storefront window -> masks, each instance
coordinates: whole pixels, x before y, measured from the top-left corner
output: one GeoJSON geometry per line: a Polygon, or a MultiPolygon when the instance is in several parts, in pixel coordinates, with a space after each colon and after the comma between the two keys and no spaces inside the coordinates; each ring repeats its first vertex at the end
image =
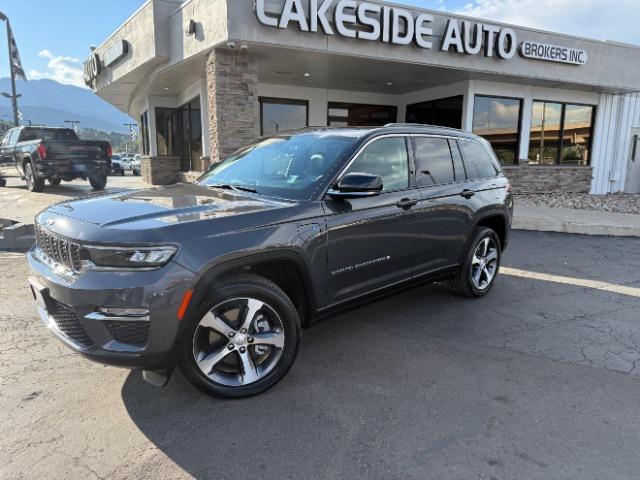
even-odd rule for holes
{"type": "Polygon", "coordinates": [[[529,164],[550,165],[556,164],[559,156],[560,148],[560,137],[562,121],[562,109],[563,105],[559,103],[541,102],[534,102],[533,105],[529,155],[529,164]]]}
{"type": "Polygon", "coordinates": [[[141,147],[141,153],[144,155],[149,155],[150,151],[149,140],[149,129],[148,112],[146,111],[140,116],[140,125],[141,147]]]}
{"type": "Polygon", "coordinates": [[[308,102],[303,100],[278,99],[274,98],[260,98],[261,120],[261,134],[264,136],[272,135],[281,132],[303,128],[308,126],[308,102]]]}
{"type": "Polygon", "coordinates": [[[590,151],[592,136],[592,127],[594,110],[593,106],[566,105],[565,110],[564,125],[562,141],[562,155],[559,163],[569,165],[580,165],[585,166],[590,164],[590,151]]]}
{"type": "Polygon", "coordinates": [[[539,101],[535,101],[533,105],[529,155],[529,163],[536,165],[554,165],[558,164],[575,165],[589,165],[594,107],[539,101]]]}
{"type": "Polygon", "coordinates": [[[455,128],[461,128],[462,124],[463,96],[458,96],[440,99],[419,103],[407,106],[406,119],[407,123],[416,123],[434,125],[455,128]]]}
{"type": "Polygon", "coordinates": [[[480,96],[476,96],[475,101],[473,123],[473,132],[489,141],[501,162],[505,164],[516,164],[518,160],[520,129],[521,99],[480,96]]]}
{"type": "Polygon", "coordinates": [[[203,153],[200,96],[196,98],[176,109],[168,108],[156,108],[157,147],[159,156],[177,156],[181,158],[181,171],[202,171],[202,162],[201,158],[203,153]]]}
{"type": "Polygon", "coordinates": [[[331,102],[328,107],[328,125],[335,127],[360,126],[382,126],[387,124],[396,122],[397,118],[397,106],[387,106],[343,103],[331,102]]]}
{"type": "Polygon", "coordinates": [[[181,156],[182,150],[182,117],[179,109],[165,108],[156,108],[156,119],[157,147],[159,156],[181,156]]]}

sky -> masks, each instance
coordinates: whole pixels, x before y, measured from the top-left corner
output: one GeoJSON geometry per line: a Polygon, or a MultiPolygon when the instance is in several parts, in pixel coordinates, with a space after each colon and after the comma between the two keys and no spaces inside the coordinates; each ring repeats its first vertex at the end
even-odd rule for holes
{"type": "MultiPolygon", "coordinates": [[[[0,11],[9,17],[28,79],[51,78],[60,82],[82,86],[82,61],[89,55],[89,45],[99,45],[120,25],[143,4],[145,0],[0,0],[0,11]]],[[[640,17],[640,0],[395,0],[395,2],[437,10],[459,13],[491,20],[603,40],[612,40],[640,45],[640,29],[637,24],[640,17]]],[[[8,56],[5,38],[4,25],[0,25],[0,78],[9,76],[8,56]]]]}

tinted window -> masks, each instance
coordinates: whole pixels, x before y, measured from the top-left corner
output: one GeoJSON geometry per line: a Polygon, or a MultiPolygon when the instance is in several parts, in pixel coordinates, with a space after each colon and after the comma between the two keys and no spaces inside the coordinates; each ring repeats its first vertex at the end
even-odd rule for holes
{"type": "Polygon", "coordinates": [[[261,114],[261,129],[262,135],[270,135],[286,131],[302,128],[308,126],[308,105],[307,101],[283,99],[260,98],[261,114]]]}
{"type": "Polygon", "coordinates": [[[351,165],[345,173],[365,173],[375,175],[379,175],[383,181],[383,190],[386,191],[404,189],[408,188],[409,182],[408,155],[406,147],[406,142],[404,137],[393,137],[380,139],[375,141],[365,148],[351,165]]]}
{"type": "Polygon", "coordinates": [[[462,122],[463,96],[452,97],[424,102],[407,106],[406,113],[406,121],[409,123],[418,123],[436,125],[455,128],[461,128],[462,122]]]}
{"type": "Polygon", "coordinates": [[[458,143],[456,140],[451,140],[450,138],[449,143],[453,159],[455,178],[458,181],[462,181],[466,179],[466,176],[462,157],[458,143]]]}
{"type": "Polygon", "coordinates": [[[76,141],[78,138],[74,130],[68,129],[53,129],[31,128],[24,128],[20,136],[19,141],[31,141],[35,140],[54,141],[76,141]]]}
{"type": "Polygon", "coordinates": [[[464,158],[468,177],[472,179],[480,177],[488,177],[497,175],[497,171],[492,158],[485,148],[479,143],[475,141],[461,141],[460,144],[464,158]]]}
{"type": "Polygon", "coordinates": [[[446,183],[454,181],[454,171],[450,147],[447,139],[442,138],[414,137],[418,184],[422,186],[446,183]]]}
{"type": "Polygon", "coordinates": [[[359,104],[338,103],[332,102],[328,106],[328,125],[337,127],[356,126],[382,126],[388,123],[395,122],[397,117],[397,107],[393,106],[386,106],[359,104]]]}

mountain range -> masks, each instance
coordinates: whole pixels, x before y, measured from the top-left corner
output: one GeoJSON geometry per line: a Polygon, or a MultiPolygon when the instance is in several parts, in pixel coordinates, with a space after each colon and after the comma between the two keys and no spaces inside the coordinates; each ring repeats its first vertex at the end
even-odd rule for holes
{"type": "MultiPolygon", "coordinates": [[[[107,132],[127,133],[129,129],[122,124],[135,122],[127,115],[118,110],[96,95],[90,90],[70,85],[63,84],[47,79],[39,80],[17,81],[17,92],[23,96],[18,99],[19,109],[23,115],[24,121],[29,120],[34,124],[52,126],[66,126],[64,120],[77,120],[81,122],[79,126],[107,132]]],[[[10,99],[0,96],[0,120],[11,122],[13,118],[10,99]]],[[[9,78],[0,78],[0,92],[10,92],[11,87],[9,78]]]]}

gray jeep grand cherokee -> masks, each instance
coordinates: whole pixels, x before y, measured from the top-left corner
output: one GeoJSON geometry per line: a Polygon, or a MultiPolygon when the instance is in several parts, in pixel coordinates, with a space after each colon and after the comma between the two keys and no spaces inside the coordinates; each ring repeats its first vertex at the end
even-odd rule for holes
{"type": "Polygon", "coordinates": [[[146,380],[163,385],[177,364],[191,382],[213,396],[240,397],[258,394],[277,383],[292,366],[300,343],[301,328],[348,306],[417,282],[448,281],[454,291],[468,297],[483,297],[492,289],[509,236],[512,214],[511,190],[487,141],[457,130],[395,123],[382,128],[312,128],[263,139],[240,150],[206,172],[198,182],[71,201],[52,206],[36,217],[37,243],[27,255],[32,274],[30,281],[39,314],[57,337],[90,360],[144,370],[146,380]]]}

